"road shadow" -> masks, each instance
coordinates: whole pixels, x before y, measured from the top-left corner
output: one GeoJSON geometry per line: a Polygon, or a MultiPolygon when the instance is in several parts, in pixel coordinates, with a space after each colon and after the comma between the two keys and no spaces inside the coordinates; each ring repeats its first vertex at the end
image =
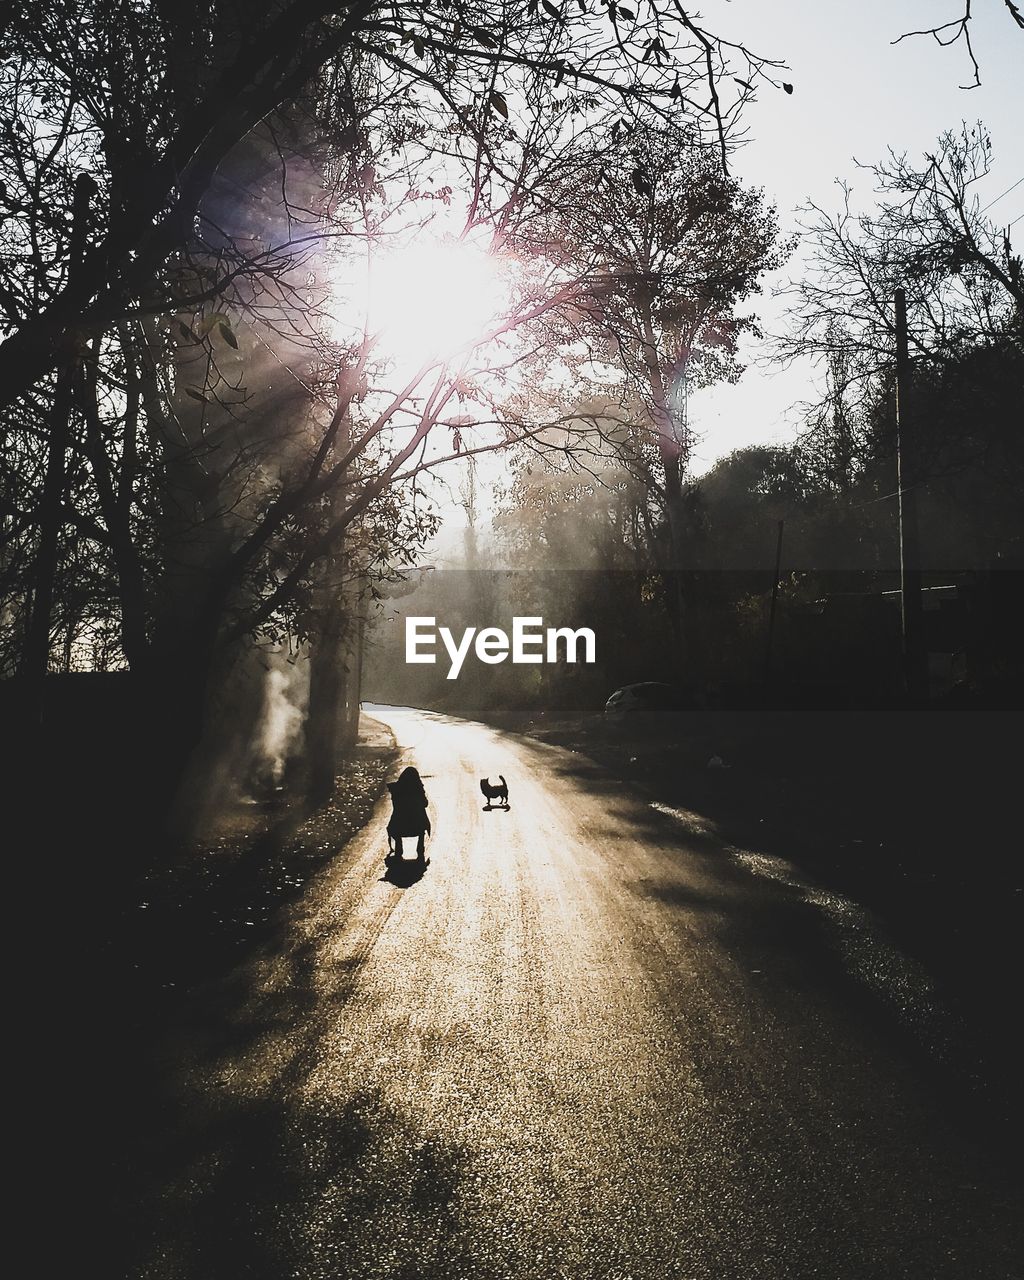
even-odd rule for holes
{"type": "MultiPolygon", "coordinates": [[[[623,866],[623,890],[701,915],[701,926],[743,970],[759,978],[767,973],[775,990],[829,1004],[839,993],[845,1010],[896,1055],[914,1061],[945,1114],[970,1140],[982,1139],[990,1155],[1008,1167],[1017,1161],[1024,1130],[1024,1109],[1017,1081],[1017,1055],[1008,1045],[1005,992],[1007,972],[1019,972],[1019,966],[981,965],[980,956],[1002,953],[1020,930],[1008,928],[1005,909],[993,893],[970,935],[956,915],[952,890],[938,904],[902,866],[890,868],[881,893],[861,895],[858,881],[835,870],[845,850],[834,849],[835,867],[824,850],[814,861],[759,819],[741,792],[742,774],[710,771],[700,796],[664,804],[653,787],[620,776],[580,753],[545,766],[596,800],[609,822],[595,822],[590,833],[613,854],[624,827],[649,844],[680,849],[678,868],[656,877],[632,876],[623,866]],[[929,913],[932,909],[948,926],[960,956],[966,936],[977,936],[979,954],[957,983],[903,922],[903,912],[929,913]],[[745,822],[729,821],[725,815],[731,798],[745,822]],[[995,945],[981,936],[986,928],[998,935],[995,945]],[[705,803],[713,792],[718,803],[705,803]]],[[[895,849],[878,847],[877,860],[896,859],[895,849]]],[[[862,863],[872,855],[857,842],[851,848],[862,863]]]]}
{"type": "Polygon", "coordinates": [[[454,1205],[470,1169],[468,1152],[424,1129],[413,1116],[401,1113],[375,1088],[304,1098],[293,1093],[249,1098],[226,1083],[215,1100],[187,1096],[166,1115],[158,1146],[151,1145],[131,1188],[130,1208],[115,1226],[124,1247],[124,1275],[227,1276],[266,1280],[298,1275],[305,1277],[448,1274],[473,1275],[475,1270],[459,1232],[454,1205]]]}
{"type": "MultiPolygon", "coordinates": [[[[375,1066],[358,1045],[349,1051],[347,1010],[365,961],[399,898],[396,894],[381,902],[377,920],[355,951],[337,956],[329,942],[330,905],[228,976],[196,990],[156,1027],[114,1030],[98,1044],[88,1089],[90,1128],[74,1146],[89,1154],[90,1174],[76,1203],[90,1232],[103,1241],[111,1275],[196,1280],[230,1276],[245,1280],[402,1278],[449,1275],[492,1280],[464,1223],[463,1206],[479,1179],[478,1157],[445,1134],[389,1087],[390,1066],[375,1066]]],[[[405,887],[422,877],[428,862],[406,859],[389,867],[389,881],[405,887]]]]}
{"type": "Polygon", "coordinates": [[[384,875],[380,878],[381,882],[386,882],[403,889],[408,888],[422,880],[430,863],[430,858],[421,859],[417,858],[412,859],[391,855],[386,860],[386,869],[384,875]]]}

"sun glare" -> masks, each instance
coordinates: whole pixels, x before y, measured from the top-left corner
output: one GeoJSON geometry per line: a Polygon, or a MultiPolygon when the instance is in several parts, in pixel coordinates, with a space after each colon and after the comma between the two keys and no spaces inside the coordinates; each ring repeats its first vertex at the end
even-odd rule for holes
{"type": "Polygon", "coordinates": [[[506,301],[506,289],[499,275],[495,259],[480,247],[458,241],[420,242],[379,258],[372,267],[369,284],[369,315],[371,328],[378,331],[383,347],[399,362],[419,363],[428,359],[450,359],[466,346],[487,333],[506,301]]]}

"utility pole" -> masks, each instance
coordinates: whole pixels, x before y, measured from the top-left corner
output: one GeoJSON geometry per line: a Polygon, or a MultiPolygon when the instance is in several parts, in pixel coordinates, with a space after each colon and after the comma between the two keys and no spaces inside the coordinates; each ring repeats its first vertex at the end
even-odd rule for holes
{"type": "Polygon", "coordinates": [[[918,478],[912,405],[912,375],[909,354],[905,290],[901,287],[895,290],[896,356],[896,442],[902,639],[905,689],[911,700],[925,700],[928,694],[927,656],[922,603],[922,577],[918,527],[916,486],[918,478]]]}
{"type": "Polygon", "coordinates": [[[781,566],[784,526],[784,520],[778,520],[776,552],[772,591],[769,614],[765,669],[765,679],[767,685],[771,682],[774,633],[779,589],[781,566]]]}

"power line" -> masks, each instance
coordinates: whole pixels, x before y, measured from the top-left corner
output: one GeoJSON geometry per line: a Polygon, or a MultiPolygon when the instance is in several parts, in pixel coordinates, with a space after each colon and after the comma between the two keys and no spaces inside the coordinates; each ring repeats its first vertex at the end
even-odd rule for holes
{"type": "Polygon", "coordinates": [[[981,213],[984,213],[996,203],[1014,190],[1024,182],[1024,177],[1020,177],[1013,185],[996,197],[980,210],[981,213]]]}

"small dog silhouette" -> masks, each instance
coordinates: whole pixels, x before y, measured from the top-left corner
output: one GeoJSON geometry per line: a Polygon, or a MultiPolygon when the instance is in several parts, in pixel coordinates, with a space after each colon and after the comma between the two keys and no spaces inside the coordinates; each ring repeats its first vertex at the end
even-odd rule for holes
{"type": "Polygon", "coordinates": [[[487,801],[486,809],[492,809],[494,799],[502,802],[499,807],[509,809],[508,792],[508,787],[504,777],[499,775],[501,785],[491,785],[488,778],[480,779],[480,788],[487,801]]]}

